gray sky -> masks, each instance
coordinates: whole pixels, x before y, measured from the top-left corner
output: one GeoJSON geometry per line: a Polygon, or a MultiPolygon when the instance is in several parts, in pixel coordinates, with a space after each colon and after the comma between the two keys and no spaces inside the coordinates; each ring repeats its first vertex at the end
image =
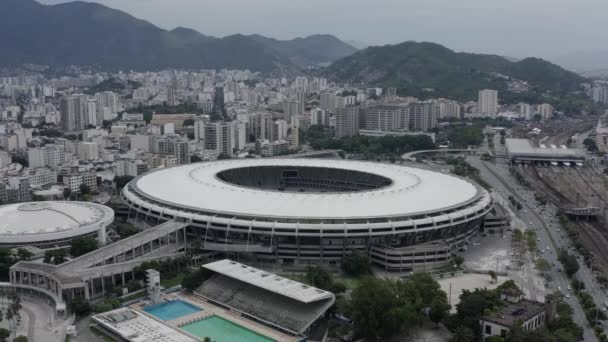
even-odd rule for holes
{"type": "MultiPolygon", "coordinates": [[[[256,33],[281,39],[286,39],[318,33],[333,34],[344,40],[355,40],[375,45],[411,40],[436,42],[458,51],[492,53],[516,57],[536,56],[547,58],[563,55],[578,51],[604,50],[608,41],[607,0],[94,0],[110,7],[122,10],[166,29],[182,26],[195,29],[206,35],[223,36],[238,33],[249,34],[256,33]]],[[[67,0],[40,0],[47,3],[65,2],[67,0]]]]}

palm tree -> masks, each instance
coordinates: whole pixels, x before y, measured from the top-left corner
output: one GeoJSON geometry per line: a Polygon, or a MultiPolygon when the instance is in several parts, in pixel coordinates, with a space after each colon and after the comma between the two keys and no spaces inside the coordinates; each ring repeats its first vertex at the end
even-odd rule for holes
{"type": "Polygon", "coordinates": [[[473,331],[469,328],[463,325],[459,325],[453,335],[451,342],[472,342],[474,339],[474,335],[473,331]]]}

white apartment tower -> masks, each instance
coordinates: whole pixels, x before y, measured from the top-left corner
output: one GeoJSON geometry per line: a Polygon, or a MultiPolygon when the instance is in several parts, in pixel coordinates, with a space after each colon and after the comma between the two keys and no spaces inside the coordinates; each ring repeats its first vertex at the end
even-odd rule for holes
{"type": "Polygon", "coordinates": [[[478,112],[483,114],[486,116],[495,117],[498,111],[498,92],[495,90],[489,89],[479,90],[478,97],[478,112]]]}

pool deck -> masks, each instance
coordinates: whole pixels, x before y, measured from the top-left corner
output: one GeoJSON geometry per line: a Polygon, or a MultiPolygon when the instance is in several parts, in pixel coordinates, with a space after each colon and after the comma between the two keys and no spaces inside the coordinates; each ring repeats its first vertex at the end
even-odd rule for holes
{"type": "Polygon", "coordinates": [[[152,304],[150,301],[142,301],[131,305],[130,307],[145,315],[176,329],[200,341],[202,341],[202,339],[187,332],[179,328],[190,323],[215,315],[225,319],[257,333],[280,342],[295,342],[300,340],[300,338],[285,334],[242,316],[239,313],[217,306],[198,296],[183,291],[161,296],[161,301],[181,300],[201,308],[204,310],[167,321],[162,321],[157,317],[145,311],[144,308],[152,304]]]}

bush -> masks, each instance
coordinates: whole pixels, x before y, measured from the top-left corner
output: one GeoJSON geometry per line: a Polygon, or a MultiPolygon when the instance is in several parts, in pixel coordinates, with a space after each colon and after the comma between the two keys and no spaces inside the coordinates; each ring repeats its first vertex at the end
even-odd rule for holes
{"type": "Polygon", "coordinates": [[[370,272],[370,261],[368,256],[362,252],[358,251],[355,251],[343,257],[341,261],[341,267],[342,271],[348,275],[353,276],[359,276],[371,273],[370,272]]]}

